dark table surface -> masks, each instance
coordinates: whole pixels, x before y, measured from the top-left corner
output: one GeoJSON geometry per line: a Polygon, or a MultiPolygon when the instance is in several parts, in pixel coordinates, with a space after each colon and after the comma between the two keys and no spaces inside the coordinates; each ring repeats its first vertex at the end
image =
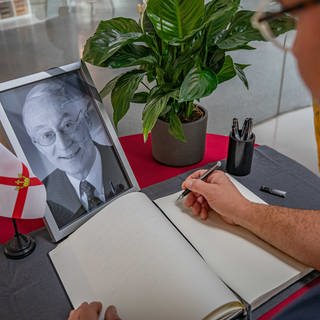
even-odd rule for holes
{"type": "MultiPolygon", "coordinates": [[[[54,248],[56,244],[52,243],[46,230],[42,229],[32,233],[38,243],[36,249],[30,256],[20,260],[10,260],[0,253],[0,319],[9,320],[28,320],[32,319],[49,320],[66,319],[72,307],[49,259],[47,253],[54,248]]],[[[235,177],[244,185],[268,203],[278,205],[298,208],[313,209],[320,209],[320,178],[315,175],[294,161],[267,147],[261,146],[255,150],[251,174],[244,177],[235,177]],[[287,191],[287,198],[276,197],[259,191],[262,184],[287,191]]],[[[179,190],[181,183],[189,172],[151,186],[143,190],[152,200],[179,190]]],[[[256,319],[297,290],[309,283],[317,274],[313,273],[278,295],[252,313],[252,318],[256,319]]]]}

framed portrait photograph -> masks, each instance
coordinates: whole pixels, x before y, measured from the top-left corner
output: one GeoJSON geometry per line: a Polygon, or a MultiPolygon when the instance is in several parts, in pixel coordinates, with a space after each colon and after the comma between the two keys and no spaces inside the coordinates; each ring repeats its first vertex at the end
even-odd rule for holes
{"type": "Polygon", "coordinates": [[[0,83],[0,113],[1,125],[12,149],[20,160],[29,166],[33,172],[44,184],[47,192],[47,206],[45,216],[46,225],[53,240],[57,241],[65,237],[72,232],[110,202],[126,193],[140,189],[117,137],[116,133],[90,76],[84,64],[78,61],[72,64],[53,69],[3,83],[0,83]]]}

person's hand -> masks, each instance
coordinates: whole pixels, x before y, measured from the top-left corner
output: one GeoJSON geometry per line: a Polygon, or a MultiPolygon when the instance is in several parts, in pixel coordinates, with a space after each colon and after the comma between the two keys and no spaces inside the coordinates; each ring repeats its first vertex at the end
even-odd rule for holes
{"type": "Polygon", "coordinates": [[[192,192],[188,194],[184,202],[185,206],[191,208],[194,215],[197,216],[204,220],[208,218],[209,211],[212,210],[219,214],[227,223],[238,224],[238,219],[241,215],[242,210],[245,210],[250,205],[250,201],[243,197],[238,190],[226,175],[222,171],[216,170],[207,178],[206,182],[200,180],[199,177],[207,170],[198,170],[190,175],[182,184],[183,189],[187,188],[192,192]]]}
{"type": "MultiPolygon", "coordinates": [[[[98,320],[100,313],[101,313],[102,305],[100,302],[92,302],[88,304],[87,302],[83,302],[77,309],[71,311],[69,315],[68,320],[98,320]]],[[[113,306],[109,306],[106,311],[105,314],[105,320],[121,320],[119,316],[118,315],[116,308],[113,306]]]]}
{"type": "Polygon", "coordinates": [[[118,316],[117,309],[113,306],[109,306],[106,311],[105,314],[105,320],[120,320],[122,319],[118,316]]]}
{"type": "Polygon", "coordinates": [[[88,302],[84,302],[76,309],[71,311],[69,315],[68,320],[98,320],[102,307],[102,303],[94,301],[96,302],[86,303],[88,302]]]}

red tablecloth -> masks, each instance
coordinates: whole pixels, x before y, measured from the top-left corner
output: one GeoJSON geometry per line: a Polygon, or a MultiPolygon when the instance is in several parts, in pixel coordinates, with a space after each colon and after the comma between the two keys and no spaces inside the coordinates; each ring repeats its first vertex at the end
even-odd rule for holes
{"type": "MultiPolygon", "coordinates": [[[[225,136],[211,134],[207,134],[206,148],[206,152],[203,160],[196,165],[176,168],[162,165],[153,160],[151,153],[151,143],[149,138],[146,144],[143,143],[143,138],[141,134],[120,137],[120,142],[126,155],[137,180],[141,188],[143,188],[158,182],[162,181],[196,167],[225,158],[227,153],[228,138],[225,136]]],[[[14,233],[11,219],[0,217],[0,243],[4,243],[13,236],[14,233]]],[[[22,220],[17,222],[20,233],[26,233],[40,228],[44,226],[42,219],[33,219],[31,220],[22,220]]]]}
{"type": "Polygon", "coordinates": [[[152,158],[151,149],[151,145],[150,138],[144,145],[142,135],[133,135],[121,138],[120,141],[126,154],[140,187],[143,188],[180,174],[188,170],[202,166],[210,162],[220,160],[226,157],[228,144],[228,137],[219,135],[207,134],[205,155],[202,161],[192,166],[178,167],[172,167],[163,165],[157,162],[152,158]]]}

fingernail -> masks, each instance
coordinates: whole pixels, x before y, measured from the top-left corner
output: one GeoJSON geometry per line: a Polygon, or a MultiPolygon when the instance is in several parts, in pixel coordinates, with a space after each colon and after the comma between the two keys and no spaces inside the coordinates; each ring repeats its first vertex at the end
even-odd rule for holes
{"type": "Polygon", "coordinates": [[[118,316],[117,310],[115,306],[110,306],[109,309],[109,313],[110,311],[111,315],[116,316],[118,316]]]}

